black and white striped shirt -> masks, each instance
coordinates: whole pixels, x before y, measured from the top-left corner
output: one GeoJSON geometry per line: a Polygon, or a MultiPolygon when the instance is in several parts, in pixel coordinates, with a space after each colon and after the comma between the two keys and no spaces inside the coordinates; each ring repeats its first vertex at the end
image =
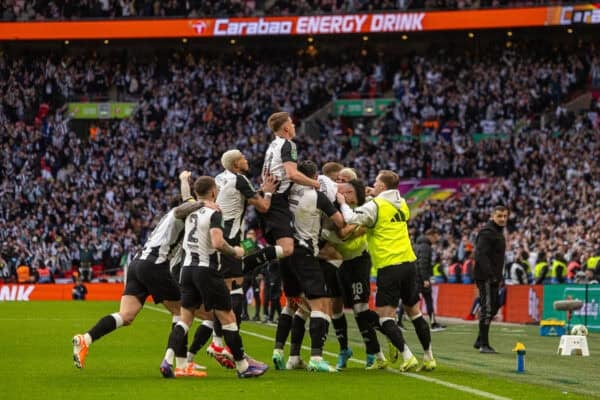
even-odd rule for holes
{"type": "Polygon", "coordinates": [[[290,210],[293,215],[294,226],[295,230],[294,237],[299,244],[312,250],[314,255],[317,256],[319,251],[318,245],[321,228],[322,213],[330,217],[338,211],[333,204],[324,193],[318,191],[312,187],[294,184],[290,191],[288,199],[290,210]]]}
{"type": "Polygon", "coordinates": [[[174,209],[171,209],[168,213],[164,215],[149,236],[143,248],[139,259],[149,261],[156,264],[161,264],[168,260],[172,255],[172,251],[182,239],[184,227],[184,222],[174,217],[174,209]]]}
{"type": "Polygon", "coordinates": [[[286,193],[292,184],[291,180],[287,176],[284,165],[285,162],[292,162],[296,163],[298,158],[296,144],[289,140],[280,137],[276,137],[269,146],[266,152],[262,173],[264,175],[270,174],[280,182],[276,192],[279,193],[286,193]]]}
{"type": "Polygon", "coordinates": [[[213,247],[210,232],[211,228],[223,229],[223,218],[221,213],[209,208],[203,207],[187,216],[185,222],[185,233],[183,241],[184,259],[183,266],[188,266],[209,267],[218,268],[218,251],[213,247]]]}
{"type": "Polygon", "coordinates": [[[221,209],[224,221],[224,237],[232,244],[238,244],[242,234],[242,227],[247,201],[247,200],[256,196],[256,192],[251,182],[243,174],[236,174],[226,170],[215,177],[216,184],[219,188],[219,193],[217,197],[216,202],[221,209]]]}

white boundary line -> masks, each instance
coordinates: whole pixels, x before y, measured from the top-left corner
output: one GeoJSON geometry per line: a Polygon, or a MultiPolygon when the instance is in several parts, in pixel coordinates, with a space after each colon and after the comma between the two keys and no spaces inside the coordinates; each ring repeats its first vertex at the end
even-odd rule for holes
{"type": "MultiPolygon", "coordinates": [[[[497,395],[470,387],[445,381],[420,374],[401,372],[399,370],[391,368],[387,368],[388,371],[397,374],[446,387],[452,389],[463,392],[494,400],[511,400],[510,398],[497,395]]],[[[268,341],[273,341],[274,338],[246,330],[240,330],[241,333],[268,341]]],[[[151,310],[169,314],[168,310],[149,305],[143,307],[151,310]]],[[[362,365],[367,363],[363,360],[352,358],[349,360],[362,365]]],[[[324,350],[323,353],[329,356],[335,357],[338,355],[324,350]]],[[[310,347],[302,346],[303,349],[310,350],[310,347]]]]}

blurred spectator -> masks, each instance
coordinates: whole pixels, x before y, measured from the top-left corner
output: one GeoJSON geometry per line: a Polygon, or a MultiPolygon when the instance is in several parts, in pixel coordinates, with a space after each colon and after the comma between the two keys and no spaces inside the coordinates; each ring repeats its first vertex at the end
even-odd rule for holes
{"type": "Polygon", "coordinates": [[[278,0],[267,2],[252,0],[173,0],[164,1],[144,0],[78,0],[73,1],[13,0],[5,0],[0,3],[0,14],[2,19],[11,21],[73,19],[155,18],[182,17],[196,18],[201,17],[235,17],[259,15],[295,15],[364,12],[378,12],[404,10],[435,9],[458,9],[512,7],[550,4],[555,5],[555,1],[540,0],[535,2],[520,0],[488,1],[456,0],[295,0],[278,0]]]}
{"type": "Polygon", "coordinates": [[[75,300],[85,300],[86,297],[88,292],[87,288],[83,282],[81,278],[77,277],[75,281],[75,284],[72,290],[72,299],[75,300]]]}
{"type": "Polygon", "coordinates": [[[36,269],[37,283],[54,283],[54,278],[52,273],[48,267],[45,264],[41,263],[36,269]]]}

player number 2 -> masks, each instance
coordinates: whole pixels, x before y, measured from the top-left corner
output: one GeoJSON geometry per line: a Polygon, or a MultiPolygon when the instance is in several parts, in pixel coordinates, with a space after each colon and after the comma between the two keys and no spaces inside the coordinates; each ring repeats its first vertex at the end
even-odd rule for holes
{"type": "Polygon", "coordinates": [[[198,217],[195,213],[189,216],[193,225],[193,228],[189,233],[187,240],[192,243],[198,243],[198,239],[194,235],[197,229],[198,217]]]}

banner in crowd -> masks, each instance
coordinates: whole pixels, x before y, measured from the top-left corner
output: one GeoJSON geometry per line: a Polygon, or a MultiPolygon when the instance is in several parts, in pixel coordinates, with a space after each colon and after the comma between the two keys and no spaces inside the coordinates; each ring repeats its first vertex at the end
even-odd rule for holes
{"type": "Polygon", "coordinates": [[[555,285],[544,285],[543,305],[543,319],[548,319],[552,318],[566,321],[567,317],[565,311],[555,311],[553,305],[556,300],[578,299],[584,302],[583,307],[579,310],[574,311],[572,315],[571,326],[577,324],[586,324],[589,331],[600,331],[600,318],[599,314],[600,296],[600,285],[588,285],[559,284],[555,285]]]}
{"type": "Polygon", "coordinates": [[[580,24],[600,24],[600,4],[583,4],[582,5],[454,11],[399,12],[391,13],[266,17],[181,19],[126,20],[57,22],[10,22],[0,23],[0,40],[96,39],[133,38],[212,37],[267,36],[343,34],[430,31],[447,30],[537,27],[580,24]]]}
{"type": "MultiPolygon", "coordinates": [[[[69,284],[0,284],[0,302],[5,301],[26,301],[49,300],[72,300],[72,290],[75,285],[69,284]]],[[[124,287],[122,283],[85,283],[88,292],[85,300],[109,300],[114,301],[119,300],[123,292],[124,287]]]]}
{"type": "Polygon", "coordinates": [[[137,103],[125,102],[90,103],[78,102],[75,103],[68,103],[68,110],[69,116],[73,119],[122,119],[130,117],[133,113],[137,103]]]}
{"type": "Polygon", "coordinates": [[[445,200],[451,197],[458,192],[462,186],[468,185],[477,190],[483,185],[488,184],[491,180],[488,178],[454,178],[450,179],[418,179],[404,180],[400,181],[398,188],[400,192],[407,201],[412,212],[418,212],[422,211],[425,202],[431,200],[445,200]]]}
{"type": "Polygon", "coordinates": [[[395,102],[396,100],[392,98],[379,98],[377,99],[363,99],[341,100],[335,100],[332,107],[332,112],[334,116],[356,117],[373,116],[379,116],[384,114],[390,104],[395,102]]]}

